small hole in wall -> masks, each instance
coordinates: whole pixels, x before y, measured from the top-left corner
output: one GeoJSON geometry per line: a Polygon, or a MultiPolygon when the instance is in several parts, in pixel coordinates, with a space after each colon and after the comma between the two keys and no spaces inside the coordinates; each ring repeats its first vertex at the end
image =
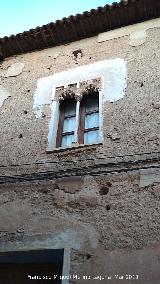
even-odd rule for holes
{"type": "Polygon", "coordinates": [[[19,134],[19,138],[22,138],[24,136],[21,134],[19,134]]]}
{"type": "Polygon", "coordinates": [[[92,59],[92,57],[89,57],[89,59],[92,59]]]}
{"type": "Polygon", "coordinates": [[[30,92],[29,88],[27,91],[28,92],[30,92]]]}
{"type": "Polygon", "coordinates": [[[89,260],[92,256],[89,254],[86,255],[87,260],[89,260]]]}
{"type": "Polygon", "coordinates": [[[72,52],[72,53],[76,59],[77,58],[78,58],[79,55],[82,59],[83,55],[83,54],[81,49],[79,49],[72,52]]]}
{"type": "MultiPolygon", "coordinates": [[[[41,192],[45,194],[49,193],[50,191],[50,189],[46,187],[45,187],[41,189],[41,192]]],[[[54,200],[54,199],[55,198],[51,199],[54,200]]]]}
{"type": "Polygon", "coordinates": [[[109,189],[112,185],[112,183],[110,182],[106,182],[105,185],[101,186],[100,191],[99,190],[100,195],[107,195],[109,191],[109,189]]]}
{"type": "Polygon", "coordinates": [[[106,205],[106,210],[109,211],[110,209],[110,205],[106,205]]]}
{"type": "Polygon", "coordinates": [[[101,196],[102,195],[107,195],[109,191],[109,188],[107,187],[102,187],[99,192],[101,196]]]}
{"type": "Polygon", "coordinates": [[[27,114],[28,113],[27,110],[24,110],[24,114],[27,114]]]}
{"type": "Polygon", "coordinates": [[[142,81],[140,86],[143,87],[144,85],[144,83],[142,81]]]}

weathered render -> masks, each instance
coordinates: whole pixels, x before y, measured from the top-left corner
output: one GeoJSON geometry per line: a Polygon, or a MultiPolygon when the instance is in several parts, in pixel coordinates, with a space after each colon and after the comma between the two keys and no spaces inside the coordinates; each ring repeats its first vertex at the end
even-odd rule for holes
{"type": "MultiPolygon", "coordinates": [[[[160,218],[159,214],[160,202],[160,168],[159,163],[160,121],[160,20],[156,19],[132,26],[133,32],[126,26],[120,36],[117,36],[118,30],[108,36],[107,32],[88,38],[38,51],[16,55],[7,58],[0,63],[0,240],[0,251],[47,248],[66,248],[66,273],[72,274],[96,276],[100,275],[109,277],[115,275],[124,276],[123,282],[114,277],[100,281],[100,283],[132,283],[159,284],[160,274],[160,218]],[[65,71],[80,68],[75,75],[78,81],[78,71],[92,64],[97,64],[104,61],[108,64],[115,62],[106,70],[111,81],[116,83],[122,73],[123,80],[118,81],[117,88],[113,89],[116,99],[112,100],[107,95],[103,103],[102,131],[103,141],[97,145],[75,146],[69,149],[56,149],[48,150],[48,137],[51,125],[53,90],[54,79],[59,78],[57,73],[64,75],[65,71]],[[124,279],[128,275],[139,275],[139,280],[124,279]],[[41,101],[39,110],[36,104],[36,95],[41,101]],[[120,95],[116,97],[119,91],[120,95]]],[[[99,283],[98,280],[82,280],[71,279],[68,283],[99,283]]]]}

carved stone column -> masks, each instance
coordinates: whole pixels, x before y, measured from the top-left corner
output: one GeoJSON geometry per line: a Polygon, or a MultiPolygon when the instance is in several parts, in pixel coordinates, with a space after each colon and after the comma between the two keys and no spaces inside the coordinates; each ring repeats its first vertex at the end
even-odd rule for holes
{"type": "Polygon", "coordinates": [[[56,101],[60,101],[62,100],[75,98],[77,91],[77,85],[76,83],[74,84],[70,84],[66,87],[62,86],[56,88],[55,99],[56,101]]]}
{"type": "Polygon", "coordinates": [[[89,94],[93,92],[99,92],[101,90],[102,86],[101,78],[95,78],[97,79],[93,79],[85,81],[80,82],[79,87],[79,94],[82,96],[89,94]]]}

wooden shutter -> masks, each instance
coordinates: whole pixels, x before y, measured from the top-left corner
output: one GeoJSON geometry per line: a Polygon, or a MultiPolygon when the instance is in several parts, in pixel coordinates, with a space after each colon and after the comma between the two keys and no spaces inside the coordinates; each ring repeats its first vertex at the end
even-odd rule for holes
{"type": "Polygon", "coordinates": [[[79,131],[79,143],[82,144],[88,144],[97,143],[99,140],[99,94],[98,92],[94,92],[90,94],[85,96],[82,101],[81,103],[80,110],[79,131]]]}
{"type": "Polygon", "coordinates": [[[66,147],[71,146],[74,142],[74,136],[76,120],[76,101],[73,99],[67,99],[69,100],[62,101],[60,105],[59,122],[57,134],[57,139],[56,143],[57,147],[66,147]]]}

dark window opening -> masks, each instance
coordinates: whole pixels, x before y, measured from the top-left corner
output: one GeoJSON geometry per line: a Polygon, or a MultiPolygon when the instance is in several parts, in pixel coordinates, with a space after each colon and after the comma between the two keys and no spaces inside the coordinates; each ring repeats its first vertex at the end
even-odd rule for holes
{"type": "Polygon", "coordinates": [[[43,284],[47,283],[60,284],[62,283],[61,278],[62,274],[64,249],[60,249],[58,250],[46,250],[28,251],[8,252],[4,253],[0,253],[0,283],[7,284],[34,284],[32,283],[39,284],[43,284]]]}

